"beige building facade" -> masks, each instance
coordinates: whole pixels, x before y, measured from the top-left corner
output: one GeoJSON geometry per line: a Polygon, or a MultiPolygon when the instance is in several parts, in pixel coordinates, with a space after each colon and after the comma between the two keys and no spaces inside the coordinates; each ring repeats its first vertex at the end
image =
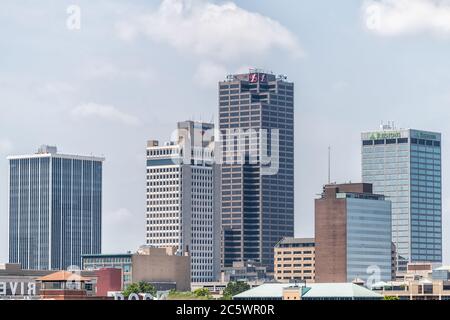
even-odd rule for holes
{"type": "Polygon", "coordinates": [[[400,300],[450,300],[450,281],[440,281],[425,279],[420,280],[414,280],[399,282],[391,282],[371,288],[373,291],[381,294],[387,297],[394,297],[400,300]]]}
{"type": "Polygon", "coordinates": [[[175,289],[179,291],[190,291],[191,278],[190,267],[190,257],[187,252],[183,255],[176,255],[177,247],[162,247],[160,248],[148,246],[142,246],[135,253],[88,255],[83,256],[83,270],[97,270],[101,268],[118,268],[122,270],[122,275],[123,289],[127,288],[130,284],[143,281],[153,284],[159,290],[175,289]]]}
{"type": "Polygon", "coordinates": [[[285,237],[275,245],[274,252],[274,278],[279,282],[301,281],[305,281],[309,283],[315,281],[315,245],[314,238],[301,238],[285,237]]]}
{"type": "Polygon", "coordinates": [[[164,283],[175,283],[178,291],[191,291],[190,262],[190,258],[188,254],[181,256],[175,255],[176,248],[163,248],[141,247],[136,254],[132,255],[132,264],[133,268],[132,277],[132,282],[137,283],[143,281],[151,283],[153,282],[164,283]]]}

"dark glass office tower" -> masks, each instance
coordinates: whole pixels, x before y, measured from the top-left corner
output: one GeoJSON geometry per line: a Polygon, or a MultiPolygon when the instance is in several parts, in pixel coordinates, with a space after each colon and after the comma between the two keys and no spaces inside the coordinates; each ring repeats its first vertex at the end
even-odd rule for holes
{"type": "Polygon", "coordinates": [[[222,167],[222,221],[223,239],[222,266],[229,267],[236,261],[256,261],[267,267],[269,271],[273,270],[273,252],[275,244],[284,237],[293,237],[294,231],[294,84],[286,81],[286,77],[278,76],[258,70],[251,70],[246,74],[229,75],[225,81],[219,83],[219,122],[222,139],[223,160],[222,167]],[[263,155],[272,157],[269,164],[263,155]],[[264,142],[265,130],[267,134],[267,143],[264,142]],[[278,141],[272,139],[278,135],[278,141]],[[263,149],[267,145],[267,154],[263,149]]]}
{"type": "Polygon", "coordinates": [[[23,269],[60,270],[65,269],[70,266],[81,266],[81,254],[97,254],[101,252],[102,179],[102,158],[58,154],[55,147],[42,146],[36,154],[8,157],[10,165],[9,182],[9,263],[21,263],[23,269]]]}

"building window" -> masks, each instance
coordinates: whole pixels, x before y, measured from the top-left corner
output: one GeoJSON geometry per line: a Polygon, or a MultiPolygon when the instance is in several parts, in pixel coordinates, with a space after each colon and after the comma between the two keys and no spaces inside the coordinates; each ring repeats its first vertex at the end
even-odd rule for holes
{"type": "Polygon", "coordinates": [[[386,139],[386,144],[396,144],[397,140],[395,139],[386,139]]]}

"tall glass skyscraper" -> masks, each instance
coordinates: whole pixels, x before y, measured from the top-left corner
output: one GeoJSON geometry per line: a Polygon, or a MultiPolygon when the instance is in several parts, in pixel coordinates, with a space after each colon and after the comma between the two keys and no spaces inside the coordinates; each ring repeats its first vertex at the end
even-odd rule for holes
{"type": "Polygon", "coordinates": [[[423,262],[442,263],[442,200],[441,177],[441,133],[406,129],[397,130],[391,125],[386,125],[379,131],[362,133],[362,178],[364,183],[372,183],[374,193],[383,194],[392,202],[392,239],[396,246],[398,258],[397,264],[399,272],[404,272],[408,262],[423,262]]]}
{"type": "Polygon", "coordinates": [[[294,233],[294,84],[287,81],[285,76],[279,76],[258,70],[250,70],[247,74],[229,75],[226,80],[219,83],[219,118],[220,132],[224,140],[222,150],[225,161],[222,166],[222,213],[223,243],[222,264],[225,268],[232,266],[233,262],[244,261],[255,261],[267,267],[269,271],[273,269],[273,254],[275,244],[284,237],[292,237],[294,233]],[[270,164],[263,159],[265,153],[273,158],[270,164]],[[263,141],[266,131],[268,141],[263,141]],[[268,165],[276,169],[266,170],[268,165]],[[277,135],[278,141],[272,140],[277,135]]]}
{"type": "Polygon", "coordinates": [[[61,270],[71,266],[81,266],[81,255],[101,253],[102,182],[102,158],[58,154],[56,147],[42,146],[36,154],[8,157],[9,163],[9,263],[21,263],[23,269],[61,270]]]}

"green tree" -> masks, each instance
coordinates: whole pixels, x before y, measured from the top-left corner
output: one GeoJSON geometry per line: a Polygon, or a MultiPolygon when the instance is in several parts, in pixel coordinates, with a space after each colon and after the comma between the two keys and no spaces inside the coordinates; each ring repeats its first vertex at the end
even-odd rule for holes
{"type": "Polygon", "coordinates": [[[136,293],[134,294],[144,293],[148,293],[152,295],[152,296],[156,296],[157,292],[156,288],[152,285],[144,281],[142,281],[138,283],[133,283],[131,284],[124,290],[123,295],[128,298],[131,294],[136,293]]]}
{"type": "Polygon", "coordinates": [[[194,290],[194,292],[193,292],[195,296],[200,297],[205,297],[210,298],[211,296],[211,294],[209,290],[205,288],[201,288],[194,290]]]}
{"type": "Polygon", "coordinates": [[[399,297],[393,296],[384,296],[383,300],[399,300],[399,297]]]}
{"type": "Polygon", "coordinates": [[[239,281],[235,282],[229,282],[224,290],[223,294],[223,298],[226,300],[230,300],[234,296],[250,289],[250,285],[245,282],[239,281]]]}

